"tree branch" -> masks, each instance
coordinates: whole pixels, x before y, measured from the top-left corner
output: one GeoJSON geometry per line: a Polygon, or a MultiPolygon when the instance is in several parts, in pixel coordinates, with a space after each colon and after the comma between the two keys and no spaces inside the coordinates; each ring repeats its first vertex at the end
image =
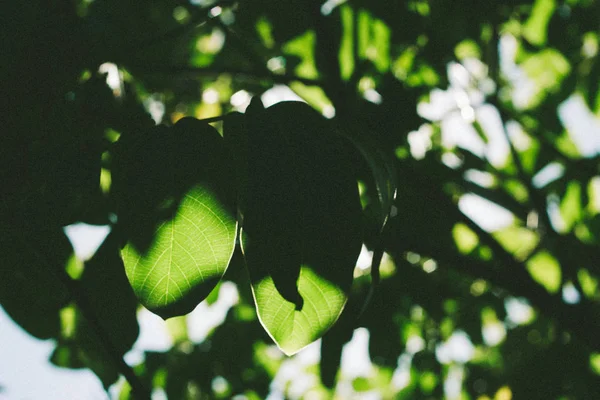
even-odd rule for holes
{"type": "Polygon", "coordinates": [[[548,232],[555,233],[548,214],[546,202],[537,189],[533,185],[530,177],[526,173],[521,161],[520,156],[514,146],[506,129],[505,122],[509,117],[508,115],[501,106],[497,98],[491,97],[489,100],[491,105],[493,105],[498,111],[500,115],[503,134],[509,146],[510,153],[516,168],[519,180],[524,184],[528,192],[530,206],[537,211],[543,223],[541,234],[548,232]]]}
{"type": "MultiPolygon", "coordinates": [[[[598,313],[590,302],[586,302],[576,305],[565,304],[558,296],[551,295],[541,286],[535,282],[528,276],[523,279],[527,273],[524,265],[515,260],[504,251],[499,254],[494,251],[494,256],[500,260],[497,264],[509,264],[507,268],[494,268],[489,262],[447,251],[442,251],[438,248],[431,248],[423,241],[416,241],[413,246],[409,249],[425,256],[432,257],[439,263],[471,277],[485,280],[496,286],[504,289],[513,295],[525,297],[547,318],[555,318],[562,328],[571,332],[591,349],[600,352],[600,343],[597,339],[600,329],[598,322],[598,313]]],[[[399,256],[400,252],[397,245],[388,245],[388,251],[395,257],[399,256]]]]}
{"type": "Polygon", "coordinates": [[[473,266],[473,261],[468,263],[462,260],[458,264],[462,268],[467,269],[470,274],[478,275],[490,280],[511,291],[527,298],[548,317],[555,317],[568,330],[574,333],[592,349],[600,350],[600,343],[596,340],[600,330],[600,326],[596,321],[598,312],[594,312],[593,308],[594,304],[584,299],[577,305],[569,305],[563,302],[559,296],[549,294],[544,288],[535,282],[527,272],[525,265],[518,261],[495,240],[491,235],[465,216],[464,221],[479,237],[481,241],[492,249],[495,259],[509,269],[505,275],[502,268],[491,269],[481,261],[481,266],[473,266]]]}

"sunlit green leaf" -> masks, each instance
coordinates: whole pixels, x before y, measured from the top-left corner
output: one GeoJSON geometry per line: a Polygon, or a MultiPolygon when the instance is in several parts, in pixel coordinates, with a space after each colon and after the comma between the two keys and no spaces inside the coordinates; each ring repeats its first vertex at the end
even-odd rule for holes
{"type": "Polygon", "coordinates": [[[559,89],[561,83],[571,70],[571,65],[564,55],[553,49],[545,49],[537,53],[526,56],[524,60],[520,65],[534,83],[532,98],[528,106],[533,107],[539,105],[548,94],[559,89]]]}
{"type": "Polygon", "coordinates": [[[542,45],[545,43],[547,36],[547,29],[549,21],[556,8],[555,0],[536,0],[533,7],[531,15],[523,27],[523,35],[533,44],[538,45],[542,45]]]}
{"type": "Polygon", "coordinates": [[[129,242],[121,252],[129,280],[142,304],[152,311],[165,318],[188,313],[206,297],[223,276],[233,252],[236,234],[236,228],[232,168],[224,148],[222,139],[212,127],[192,119],[183,119],[167,133],[154,136],[144,144],[153,148],[138,155],[153,157],[146,161],[154,170],[138,171],[136,166],[124,171],[126,182],[130,182],[129,193],[137,193],[134,189],[137,184],[140,197],[144,189],[153,185],[160,188],[157,197],[147,205],[131,195],[127,198],[124,218],[129,242]],[[157,221],[150,237],[143,240],[137,237],[148,232],[137,233],[133,222],[148,223],[141,218],[154,210],[164,213],[162,220],[157,221]],[[133,175],[140,173],[140,183],[133,175]],[[139,203],[140,210],[135,209],[139,203]]]}
{"type": "Polygon", "coordinates": [[[600,354],[598,353],[592,353],[590,356],[590,366],[594,373],[598,375],[600,375],[600,354]]]}
{"type": "Polygon", "coordinates": [[[481,50],[478,44],[472,40],[468,39],[461,42],[457,45],[455,49],[455,53],[456,57],[460,60],[472,58],[476,58],[477,59],[481,58],[481,50]]]}
{"type": "Polygon", "coordinates": [[[585,296],[592,298],[597,298],[600,294],[598,291],[598,279],[591,275],[588,270],[584,269],[578,270],[578,278],[582,289],[585,296]]]}
{"type": "Polygon", "coordinates": [[[382,21],[378,19],[374,19],[372,22],[372,27],[373,35],[371,39],[371,47],[366,51],[368,51],[367,55],[374,63],[377,69],[382,73],[388,70],[390,63],[390,42],[391,32],[389,27],[382,21]]]}
{"type": "Polygon", "coordinates": [[[346,293],[334,283],[322,278],[307,266],[302,266],[299,278],[297,282],[299,295],[305,300],[302,309],[298,310],[294,303],[287,301],[278,291],[271,277],[267,277],[253,285],[260,321],[277,344],[288,355],[294,354],[323,335],[329,327],[333,325],[339,316],[345,304],[347,297],[346,293]]]}
{"type": "Polygon", "coordinates": [[[196,188],[186,194],[174,219],[161,225],[155,233],[155,242],[146,254],[141,254],[131,245],[126,246],[122,253],[130,281],[142,303],[151,310],[164,317],[169,317],[191,311],[216,285],[224,273],[232,254],[235,237],[235,223],[230,210],[225,209],[211,192],[200,188],[196,188]],[[190,303],[189,296],[193,297],[190,303]]]}
{"type": "Polygon", "coordinates": [[[566,232],[570,231],[573,227],[580,219],[582,215],[582,207],[581,196],[582,192],[581,183],[572,180],[567,186],[566,192],[560,204],[560,213],[565,224],[564,228],[566,232]]]}
{"type": "Polygon", "coordinates": [[[354,30],[359,28],[357,28],[354,23],[354,10],[349,5],[345,4],[340,7],[341,18],[343,30],[343,34],[341,39],[338,57],[339,59],[340,72],[343,79],[349,79],[356,67],[354,57],[353,48],[354,38],[353,40],[354,30]]]}
{"type": "Polygon", "coordinates": [[[259,319],[271,337],[286,354],[293,354],[323,335],[338,318],[346,302],[356,259],[360,250],[360,205],[356,183],[350,174],[351,165],[344,155],[347,150],[342,139],[334,135],[327,121],[304,103],[290,102],[276,105],[264,111],[248,112],[250,121],[249,140],[248,183],[245,194],[244,222],[241,241],[253,288],[259,319]]]}
{"type": "Polygon", "coordinates": [[[335,109],[331,101],[327,96],[321,87],[315,86],[309,86],[299,82],[292,82],[289,87],[295,92],[312,107],[328,118],[333,116],[335,113],[335,109]]]}
{"type": "Polygon", "coordinates": [[[527,257],[539,242],[539,238],[537,234],[530,230],[522,227],[511,226],[495,232],[493,235],[503,247],[514,255],[518,259],[522,260],[527,257]]]}
{"type": "Polygon", "coordinates": [[[315,41],[315,34],[311,31],[307,31],[306,33],[293,39],[285,44],[282,49],[285,54],[298,57],[300,59],[300,63],[296,67],[294,72],[299,76],[307,78],[316,78],[318,74],[315,63],[313,52],[315,41]]]}
{"type": "Polygon", "coordinates": [[[550,293],[555,293],[560,289],[562,272],[560,265],[556,259],[549,253],[545,251],[542,251],[530,258],[527,263],[527,268],[533,279],[546,288],[550,293]]]}
{"type": "Polygon", "coordinates": [[[479,239],[476,234],[472,230],[462,223],[457,223],[453,228],[452,233],[457,249],[463,254],[469,254],[476,248],[479,243],[479,239]]]}

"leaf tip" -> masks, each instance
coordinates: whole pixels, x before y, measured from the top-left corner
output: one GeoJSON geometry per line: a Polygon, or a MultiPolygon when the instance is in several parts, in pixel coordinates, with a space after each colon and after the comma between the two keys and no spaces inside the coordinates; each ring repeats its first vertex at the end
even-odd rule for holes
{"type": "Polygon", "coordinates": [[[283,346],[277,343],[278,348],[287,356],[290,357],[296,354],[301,351],[304,347],[298,348],[300,347],[294,346],[283,346]]]}

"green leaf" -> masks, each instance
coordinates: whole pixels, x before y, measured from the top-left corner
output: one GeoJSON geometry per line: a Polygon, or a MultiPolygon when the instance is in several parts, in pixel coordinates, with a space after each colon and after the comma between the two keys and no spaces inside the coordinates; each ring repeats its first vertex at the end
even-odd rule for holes
{"type": "Polygon", "coordinates": [[[356,11],[358,14],[358,25],[356,28],[358,31],[358,52],[361,58],[371,60],[379,72],[384,72],[389,69],[390,59],[390,38],[391,34],[390,29],[383,21],[375,17],[369,12],[364,10],[356,11]]]}
{"type": "Polygon", "coordinates": [[[322,336],[337,320],[346,302],[352,281],[355,263],[361,248],[361,211],[356,181],[352,174],[351,149],[344,140],[333,134],[328,121],[304,103],[284,102],[262,111],[257,106],[248,112],[248,169],[247,184],[243,189],[244,219],[241,241],[260,321],[271,337],[286,354],[291,355],[322,336]]]}
{"type": "Polygon", "coordinates": [[[316,36],[314,31],[306,31],[303,35],[295,37],[295,38],[285,44],[282,48],[284,54],[291,56],[295,56],[299,58],[300,62],[295,68],[295,72],[300,76],[308,78],[317,78],[319,74],[314,60],[313,49],[315,45],[316,36]]]}
{"type": "Polygon", "coordinates": [[[252,285],[260,321],[272,338],[286,355],[292,355],[319,338],[336,322],[344,306],[347,299],[346,293],[334,283],[322,278],[311,267],[302,265],[298,282],[298,292],[306,302],[301,309],[297,309],[294,303],[287,301],[277,290],[272,277],[268,276],[252,285]]]}
{"type": "Polygon", "coordinates": [[[544,250],[536,254],[527,261],[527,269],[534,280],[546,288],[547,291],[551,293],[556,293],[560,289],[562,273],[560,265],[554,256],[544,250]]]}
{"type": "Polygon", "coordinates": [[[564,229],[565,233],[571,231],[573,227],[582,217],[582,199],[581,201],[582,191],[581,184],[576,181],[570,181],[567,186],[566,191],[560,203],[560,212],[565,225],[564,229]]]}
{"type": "Polygon", "coordinates": [[[545,48],[537,53],[526,55],[520,66],[535,83],[534,90],[528,105],[526,106],[533,108],[541,104],[548,94],[559,90],[563,81],[571,71],[571,66],[568,59],[562,54],[554,49],[545,48]]]}
{"type": "Polygon", "coordinates": [[[230,211],[222,207],[215,196],[209,191],[199,187],[187,193],[178,210],[174,219],[161,225],[155,233],[155,241],[146,255],[138,252],[133,245],[127,245],[122,252],[129,280],[141,302],[152,311],[166,318],[189,312],[210,293],[225,272],[232,254],[235,239],[236,223],[230,211]]]}
{"type": "Polygon", "coordinates": [[[476,233],[472,231],[469,227],[462,223],[458,223],[454,225],[452,231],[452,235],[457,248],[460,253],[466,255],[471,253],[476,248],[479,243],[479,239],[476,233]]]}
{"type": "Polygon", "coordinates": [[[493,233],[494,238],[508,251],[512,254],[519,260],[525,260],[531,253],[539,243],[539,236],[534,232],[526,228],[515,226],[510,226],[493,233]]]}
{"type": "Polygon", "coordinates": [[[128,242],[121,252],[129,280],[141,303],[150,310],[164,318],[185,314],[191,311],[211,292],[225,272],[233,253],[236,235],[235,200],[233,168],[220,135],[209,125],[190,118],[184,118],[171,129],[153,134],[143,143],[140,151],[133,156],[147,158],[138,164],[123,160],[121,181],[124,227],[128,242]],[[145,237],[138,224],[148,224],[147,220],[153,221],[151,237],[145,237]]]}
{"type": "Polygon", "coordinates": [[[549,22],[556,8],[556,2],[553,0],[536,0],[529,18],[523,27],[523,36],[529,40],[529,42],[535,45],[545,45],[547,38],[547,31],[549,22]]]}
{"type": "Polygon", "coordinates": [[[29,228],[20,227],[15,229],[6,229],[5,233],[0,235],[0,246],[3,250],[0,260],[0,304],[11,318],[30,334],[40,339],[55,338],[60,333],[60,321],[59,312],[68,300],[68,295],[64,286],[57,275],[65,266],[73,250],[67,238],[60,228],[52,229],[44,229],[43,227],[29,228]]]}
{"type": "MultiPolygon", "coordinates": [[[[123,263],[119,255],[118,243],[114,234],[110,234],[91,260],[85,263],[85,268],[78,283],[87,301],[87,307],[93,311],[112,345],[113,351],[121,357],[130,350],[138,335],[139,331],[136,315],[138,303],[125,274],[123,263]]],[[[99,377],[106,389],[118,379],[119,371],[111,355],[107,353],[94,328],[89,322],[84,312],[79,307],[63,308],[62,334],[50,361],[61,367],[74,368],[88,367],[99,377]]]]}
{"type": "Polygon", "coordinates": [[[339,46],[338,57],[341,77],[345,80],[349,79],[357,66],[355,64],[355,60],[353,48],[354,44],[354,30],[359,28],[355,26],[354,19],[354,15],[355,11],[349,5],[345,4],[340,7],[340,15],[343,32],[339,46]]]}

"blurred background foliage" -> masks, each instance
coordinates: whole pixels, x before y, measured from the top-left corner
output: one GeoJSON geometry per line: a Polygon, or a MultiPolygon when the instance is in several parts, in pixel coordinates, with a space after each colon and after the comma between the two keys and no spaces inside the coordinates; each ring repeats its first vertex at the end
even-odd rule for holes
{"type": "MultiPolygon", "coordinates": [[[[238,284],[225,320],[197,341],[190,338],[184,316],[168,321],[174,345],[167,351],[148,351],[132,365],[147,388],[173,399],[264,398],[467,399],[600,399],[600,163],[600,3],[594,0],[411,1],[315,0],[270,1],[142,0],[32,0],[24,4],[3,2],[0,13],[2,61],[0,87],[4,100],[0,174],[2,182],[0,304],[31,336],[57,341],[51,362],[64,368],[92,368],[107,389],[117,381],[118,372],[81,315],[79,293],[85,293],[113,342],[112,355],[123,356],[138,336],[137,303],[126,281],[116,244],[108,238],[92,259],[84,262],[76,257],[60,228],[78,222],[96,225],[112,225],[116,210],[111,194],[112,145],[122,137],[131,137],[157,123],[172,124],[184,116],[207,118],[246,108],[251,96],[262,96],[265,106],[287,98],[300,98],[343,127],[365,131],[391,156],[399,180],[392,218],[382,236],[369,235],[355,274],[354,295],[340,321],[319,343],[288,359],[275,347],[258,322],[239,254],[235,256],[222,285],[238,284]],[[369,252],[378,240],[385,248],[380,282],[364,315],[352,319],[369,289],[369,252]]],[[[111,392],[128,399],[130,387],[120,379],[111,392]]],[[[206,301],[210,308],[224,292],[216,289],[206,301]]],[[[361,191],[367,209],[375,194],[361,191]]]]}

